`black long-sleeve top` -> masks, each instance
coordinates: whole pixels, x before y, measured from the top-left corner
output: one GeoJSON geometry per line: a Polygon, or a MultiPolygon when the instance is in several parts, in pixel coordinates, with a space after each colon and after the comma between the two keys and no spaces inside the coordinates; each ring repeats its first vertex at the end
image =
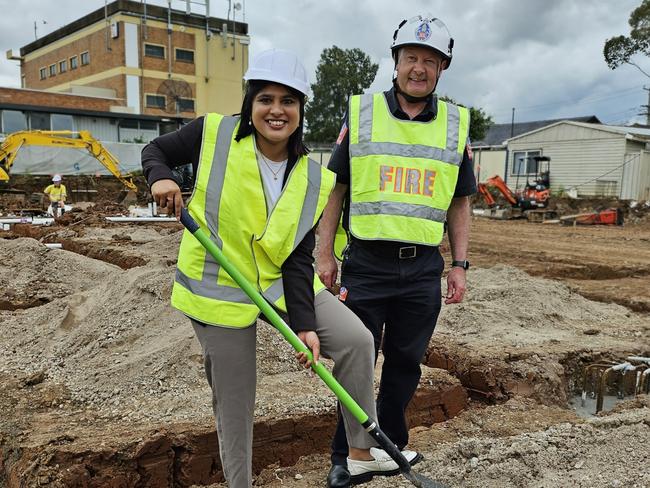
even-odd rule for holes
{"type": "MultiPolygon", "coordinates": [[[[314,294],[313,289],[314,264],[313,252],[315,245],[315,235],[312,228],[305,236],[301,242],[285,261],[281,268],[284,287],[284,292],[290,326],[295,332],[315,330],[314,294]]],[[[141,158],[143,171],[149,186],[161,179],[175,179],[172,172],[173,168],[191,163],[196,176],[199,161],[204,120],[202,116],[176,131],[156,138],[144,147],[141,158]]],[[[283,181],[283,187],[297,159],[289,158],[283,181]]]]}

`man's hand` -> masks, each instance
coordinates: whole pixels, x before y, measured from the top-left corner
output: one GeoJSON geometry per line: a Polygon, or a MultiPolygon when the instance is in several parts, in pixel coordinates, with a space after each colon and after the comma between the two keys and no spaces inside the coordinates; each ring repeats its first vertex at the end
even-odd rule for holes
{"type": "Polygon", "coordinates": [[[447,292],[445,302],[445,304],[459,303],[463,300],[466,289],[466,277],[465,275],[466,271],[461,267],[452,267],[447,276],[447,292]]]}
{"type": "Polygon", "coordinates": [[[336,282],[338,273],[338,267],[335,259],[330,250],[325,250],[319,253],[317,260],[318,275],[323,284],[329,289],[333,288],[336,282]]]}
{"type": "Polygon", "coordinates": [[[167,210],[168,215],[173,214],[176,216],[177,220],[180,219],[181,210],[184,206],[180,189],[178,185],[174,180],[168,179],[155,181],[151,187],[151,193],[154,200],[159,207],[167,210]]]}
{"type": "MultiPolygon", "coordinates": [[[[317,363],[319,359],[320,348],[320,344],[319,339],[315,331],[302,331],[297,334],[301,341],[311,350],[313,358],[313,362],[317,363]]],[[[312,362],[308,358],[306,354],[302,353],[297,353],[296,357],[301,364],[307,369],[311,366],[312,362]]]]}

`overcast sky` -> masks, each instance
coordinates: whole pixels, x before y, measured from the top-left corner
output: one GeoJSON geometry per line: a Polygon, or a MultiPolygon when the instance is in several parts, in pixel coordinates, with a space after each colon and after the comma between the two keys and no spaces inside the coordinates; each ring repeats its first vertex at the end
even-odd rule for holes
{"type": "MultiPolygon", "coordinates": [[[[389,87],[393,68],[389,48],[395,26],[403,19],[419,13],[436,15],[446,23],[455,40],[454,59],[438,86],[438,93],[450,96],[463,104],[483,108],[498,123],[509,122],[515,106],[515,122],[596,114],[605,123],[622,124],[645,119],[637,116],[648,99],[643,85],[650,87],[650,80],[633,67],[626,65],[613,71],[608,69],[602,55],[603,43],[610,37],[629,33],[628,19],[631,12],[642,0],[423,0],[273,0],[232,0],[243,4],[251,38],[251,55],[271,47],[294,49],[303,60],[313,81],[320,54],[324,48],[336,45],[342,48],[362,48],[380,68],[371,90],[381,90],[389,87]]],[[[40,37],[104,5],[104,0],[0,0],[0,49],[15,51],[34,40],[34,21],[40,37]]],[[[20,87],[18,62],[6,60],[3,54],[0,63],[0,86],[20,87]]],[[[228,0],[211,0],[211,15],[226,18],[228,0]]],[[[650,73],[650,59],[637,58],[637,63],[650,73]]],[[[185,0],[172,0],[172,7],[185,11],[185,0]]],[[[168,5],[165,0],[147,0],[147,4],[168,5]]],[[[194,3],[193,10],[203,13],[205,9],[194,3]]],[[[235,20],[243,20],[241,9],[235,20]]]]}

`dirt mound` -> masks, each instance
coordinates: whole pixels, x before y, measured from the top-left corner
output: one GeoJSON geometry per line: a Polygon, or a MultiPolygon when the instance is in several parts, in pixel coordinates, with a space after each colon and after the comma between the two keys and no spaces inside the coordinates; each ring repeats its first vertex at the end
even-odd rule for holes
{"type": "Polygon", "coordinates": [[[549,279],[534,277],[514,267],[503,265],[498,265],[487,269],[473,269],[468,272],[468,289],[466,301],[458,305],[443,308],[436,330],[437,334],[453,337],[467,343],[479,342],[484,347],[494,349],[530,347],[544,343],[559,344],[577,340],[597,342],[604,336],[635,341],[649,325],[646,318],[630,312],[627,308],[618,305],[595,302],[587,299],[575,292],[568,286],[549,279]]]}

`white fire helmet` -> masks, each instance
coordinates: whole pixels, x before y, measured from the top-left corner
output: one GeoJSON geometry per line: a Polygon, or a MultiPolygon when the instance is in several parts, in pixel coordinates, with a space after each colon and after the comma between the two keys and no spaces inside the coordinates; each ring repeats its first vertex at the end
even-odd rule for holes
{"type": "Polygon", "coordinates": [[[393,42],[391,46],[391,53],[396,64],[399,48],[406,46],[419,46],[428,47],[434,50],[442,56],[447,62],[444,69],[448,68],[452,59],[452,50],[454,45],[454,41],[449,32],[446,26],[441,20],[431,16],[424,17],[420,15],[408,19],[404,19],[395,31],[393,37],[393,42]]]}
{"type": "Polygon", "coordinates": [[[245,81],[258,80],[273,82],[288,86],[297,90],[306,96],[309,94],[309,84],[306,69],[296,55],[291,51],[280,49],[272,49],[261,52],[254,57],[244,77],[245,81]]]}
{"type": "Polygon", "coordinates": [[[61,175],[57,174],[55,174],[52,179],[52,182],[57,183],[62,181],[62,179],[61,175]]]}

